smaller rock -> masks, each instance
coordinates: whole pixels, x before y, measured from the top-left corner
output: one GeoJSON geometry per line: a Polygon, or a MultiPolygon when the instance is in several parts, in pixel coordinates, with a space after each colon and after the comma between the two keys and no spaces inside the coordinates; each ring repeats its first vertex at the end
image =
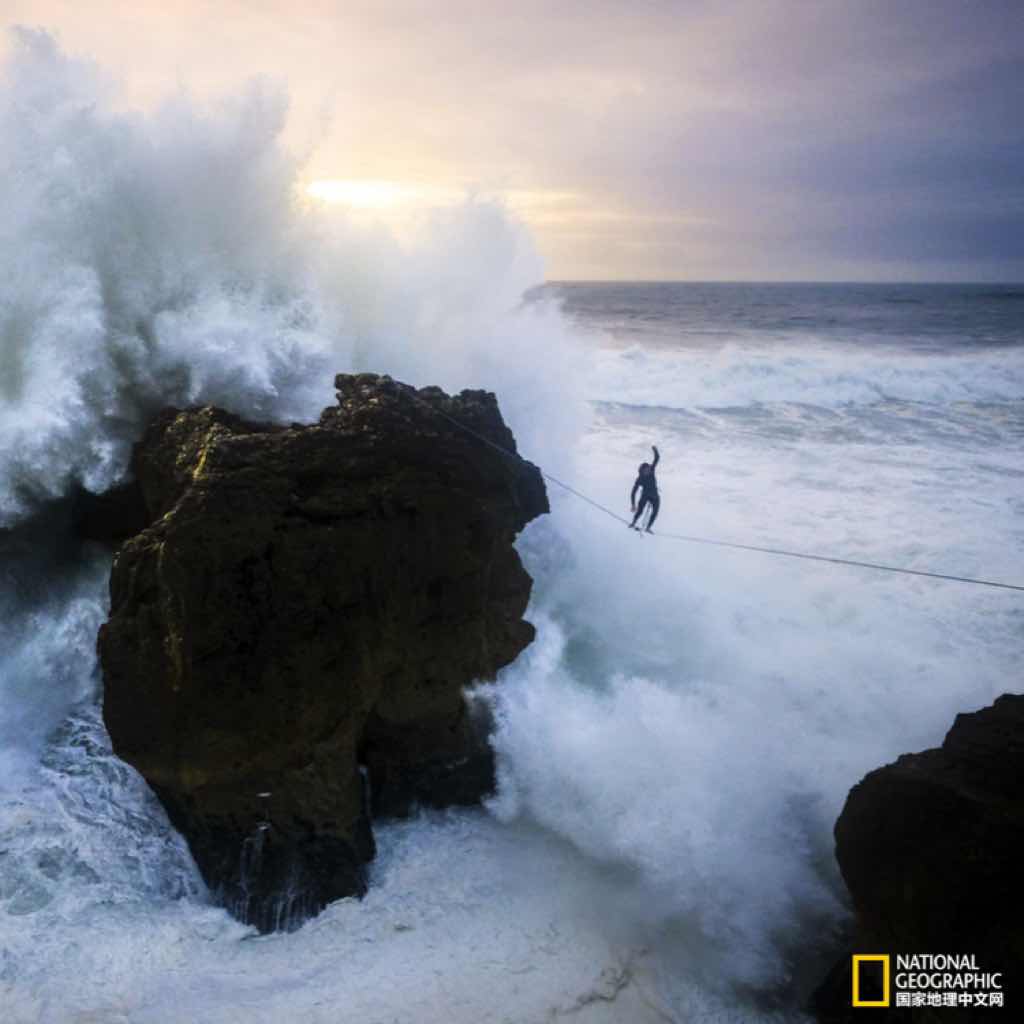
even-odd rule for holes
{"type": "MultiPolygon", "coordinates": [[[[835,828],[837,860],[853,901],[856,917],[855,952],[974,954],[981,971],[1002,973],[1008,1001],[1024,999],[1024,888],[1021,884],[1021,868],[1024,863],[1024,696],[1005,694],[989,707],[975,713],[958,715],[941,748],[901,756],[895,763],[872,772],[852,789],[835,828]]],[[[814,1009],[820,1021],[838,1024],[860,1020],[864,1011],[851,1008],[850,956],[843,956],[815,997],[814,1009]]],[[[873,1011],[873,1020],[970,1021],[987,1012],[980,1009],[931,1010],[926,1007],[911,1011],[873,1011]]]]}

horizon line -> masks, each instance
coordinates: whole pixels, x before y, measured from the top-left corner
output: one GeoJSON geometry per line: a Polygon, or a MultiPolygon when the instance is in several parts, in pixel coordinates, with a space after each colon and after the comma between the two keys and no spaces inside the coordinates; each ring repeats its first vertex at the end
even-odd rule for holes
{"type": "Polygon", "coordinates": [[[894,287],[938,287],[961,286],[1007,288],[1024,288],[1024,281],[953,280],[949,281],[934,280],[928,281],[921,280],[805,279],[746,279],[712,278],[702,279],[692,278],[562,278],[545,279],[540,285],[533,286],[584,284],[620,285],[627,284],[706,284],[721,285],[729,284],[748,285],[849,285],[894,287]]]}

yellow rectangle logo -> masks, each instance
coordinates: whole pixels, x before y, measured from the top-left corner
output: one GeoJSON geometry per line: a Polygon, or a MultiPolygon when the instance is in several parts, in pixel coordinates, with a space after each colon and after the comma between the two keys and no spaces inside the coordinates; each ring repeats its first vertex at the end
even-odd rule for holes
{"type": "Polygon", "coordinates": [[[888,1007],[890,1003],[890,954],[855,954],[852,958],[852,1007],[888,1007]],[[860,965],[864,962],[878,962],[882,963],[883,991],[881,1000],[861,1000],[860,995],[860,965]]]}

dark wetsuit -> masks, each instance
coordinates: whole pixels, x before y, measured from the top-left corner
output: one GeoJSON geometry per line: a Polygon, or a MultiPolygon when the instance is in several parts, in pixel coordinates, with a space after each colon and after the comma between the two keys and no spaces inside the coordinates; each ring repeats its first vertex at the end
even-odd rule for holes
{"type": "Polygon", "coordinates": [[[650,465],[650,470],[647,474],[639,473],[631,492],[631,505],[635,505],[637,491],[640,490],[641,494],[640,501],[636,508],[635,514],[631,525],[635,527],[646,507],[650,505],[651,510],[650,517],[647,523],[647,530],[651,527],[657,517],[660,505],[660,501],[655,474],[655,468],[660,458],[660,453],[655,449],[654,461],[650,465]]]}

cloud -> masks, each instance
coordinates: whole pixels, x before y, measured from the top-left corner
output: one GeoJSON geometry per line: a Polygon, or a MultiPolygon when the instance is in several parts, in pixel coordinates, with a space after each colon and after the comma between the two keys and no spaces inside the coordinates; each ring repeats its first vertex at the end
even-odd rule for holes
{"type": "Polygon", "coordinates": [[[291,137],[299,148],[312,148],[311,174],[323,178],[371,178],[574,198],[523,208],[548,256],[552,276],[793,276],[1024,277],[1024,132],[1024,7],[1014,0],[922,0],[847,2],[843,0],[733,0],[724,2],[565,0],[561,3],[400,0],[391,3],[260,0],[139,5],[127,16],[110,0],[77,6],[62,0],[13,0],[13,18],[54,27],[70,50],[86,52],[121,73],[140,102],[150,102],[180,79],[201,94],[217,94],[252,74],[269,73],[286,81],[293,96],[291,137]]]}

